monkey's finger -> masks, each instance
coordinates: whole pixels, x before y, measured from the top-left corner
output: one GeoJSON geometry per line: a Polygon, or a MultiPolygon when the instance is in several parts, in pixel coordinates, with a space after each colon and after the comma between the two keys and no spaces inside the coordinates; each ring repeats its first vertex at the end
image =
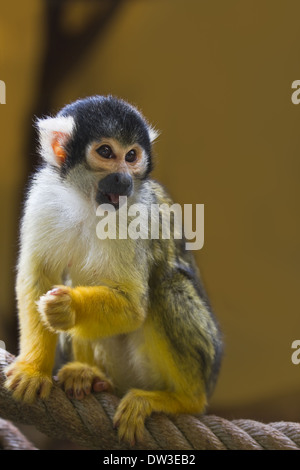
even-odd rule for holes
{"type": "Polygon", "coordinates": [[[83,389],[79,389],[79,388],[75,390],[75,398],[79,400],[82,400],[85,396],[83,389]]]}
{"type": "Polygon", "coordinates": [[[95,378],[93,381],[92,388],[93,386],[93,391],[96,392],[106,391],[109,389],[109,385],[108,383],[104,381],[99,378],[95,378]]]}
{"type": "Polygon", "coordinates": [[[12,364],[12,365],[7,368],[6,367],[5,373],[7,378],[4,384],[6,388],[12,390],[12,391],[16,389],[22,378],[24,374],[23,373],[21,369],[20,371],[16,365],[17,364],[12,364]]]}
{"type": "Polygon", "coordinates": [[[76,388],[82,390],[84,395],[90,394],[91,390],[92,374],[90,369],[86,367],[87,368],[83,367],[79,372],[74,378],[74,384],[76,384],[76,388]]]}
{"type": "Polygon", "coordinates": [[[67,286],[61,285],[54,285],[53,288],[48,291],[47,290],[46,296],[47,294],[54,295],[66,295],[64,294],[70,295],[71,288],[67,286]]]}
{"type": "Polygon", "coordinates": [[[4,384],[6,388],[12,390],[12,391],[15,390],[21,379],[21,378],[20,374],[14,375],[12,370],[4,384]]]}
{"type": "Polygon", "coordinates": [[[118,429],[118,428],[120,424],[120,420],[115,420],[114,418],[113,423],[113,429],[118,429]]]}
{"type": "Polygon", "coordinates": [[[40,388],[40,380],[37,378],[33,378],[29,380],[24,380],[24,383],[22,383],[23,394],[22,398],[24,402],[29,403],[33,403],[36,398],[38,395],[40,388]]]}
{"type": "Polygon", "coordinates": [[[72,399],[74,396],[74,392],[72,388],[70,388],[66,390],[66,393],[69,399],[72,399]]]}
{"type": "Polygon", "coordinates": [[[118,408],[114,416],[113,421],[113,425],[114,429],[118,428],[120,424],[120,419],[121,421],[122,414],[118,408]]]}
{"type": "Polygon", "coordinates": [[[45,399],[48,398],[49,395],[53,384],[52,383],[50,380],[45,380],[47,379],[43,380],[38,391],[38,395],[41,399],[45,399]]]}
{"type": "Polygon", "coordinates": [[[69,392],[71,389],[73,392],[74,388],[74,378],[72,377],[67,377],[65,381],[62,384],[63,388],[65,392],[69,392]]]}
{"type": "Polygon", "coordinates": [[[84,398],[84,393],[80,384],[77,379],[77,382],[74,377],[70,377],[66,379],[67,380],[63,383],[63,387],[69,399],[75,398],[80,400],[84,398]]]}
{"type": "Polygon", "coordinates": [[[5,372],[6,377],[9,377],[13,375],[16,375],[16,373],[20,374],[20,371],[18,371],[18,368],[16,363],[14,362],[8,366],[4,369],[4,374],[5,372]]]}
{"type": "Polygon", "coordinates": [[[139,443],[143,442],[144,436],[145,424],[145,417],[142,415],[138,414],[135,418],[135,434],[134,438],[135,442],[139,442],[139,443]]]}
{"type": "Polygon", "coordinates": [[[135,442],[135,436],[136,432],[135,425],[134,421],[129,419],[129,420],[122,418],[124,419],[120,419],[118,430],[118,436],[120,441],[123,441],[128,443],[132,446],[134,446],[135,442]]]}
{"type": "Polygon", "coordinates": [[[12,369],[4,370],[6,376],[9,377],[14,373],[14,368],[10,368],[12,369]]]}
{"type": "Polygon", "coordinates": [[[55,296],[60,295],[65,292],[61,289],[62,288],[56,287],[48,291],[47,290],[47,295],[50,294],[48,295],[53,295],[55,296]]]}

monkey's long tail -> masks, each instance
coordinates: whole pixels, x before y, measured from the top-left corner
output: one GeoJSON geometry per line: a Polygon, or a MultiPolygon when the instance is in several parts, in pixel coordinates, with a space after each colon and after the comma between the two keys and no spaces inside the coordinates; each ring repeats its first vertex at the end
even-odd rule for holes
{"type": "MultiPolygon", "coordinates": [[[[300,450],[300,424],[291,422],[280,422],[265,424],[252,420],[242,419],[231,421],[212,415],[199,416],[183,415],[168,417],[162,414],[153,414],[146,422],[146,431],[144,440],[142,444],[136,444],[133,448],[119,442],[116,430],[113,429],[112,419],[120,399],[110,394],[104,393],[92,394],[81,401],[68,399],[66,394],[55,384],[48,401],[39,400],[33,405],[16,402],[11,395],[3,386],[5,379],[3,369],[14,360],[14,356],[0,348],[0,416],[15,422],[34,425],[37,429],[52,438],[68,440],[80,447],[101,450],[142,450],[255,450],[272,449],[281,450],[300,450]]],[[[17,430],[12,428],[10,423],[0,419],[0,446],[4,440],[8,449],[10,436],[14,435],[15,442],[14,449],[19,444],[21,448],[34,448],[29,442],[23,441],[17,430]]]]}

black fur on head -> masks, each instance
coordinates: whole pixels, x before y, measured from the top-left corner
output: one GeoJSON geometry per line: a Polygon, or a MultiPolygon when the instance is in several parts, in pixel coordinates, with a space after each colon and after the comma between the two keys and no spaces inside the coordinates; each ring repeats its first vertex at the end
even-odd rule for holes
{"type": "Polygon", "coordinates": [[[75,122],[75,131],[72,137],[66,146],[67,158],[62,168],[62,173],[66,173],[71,168],[84,159],[86,147],[90,142],[99,140],[104,137],[117,139],[121,144],[130,145],[137,143],[144,149],[148,157],[147,169],[144,178],[148,175],[152,169],[151,141],[149,133],[150,127],[137,109],[123,100],[110,96],[100,96],[96,95],[84,99],[80,99],[64,107],[56,116],[72,116],[75,122]]]}

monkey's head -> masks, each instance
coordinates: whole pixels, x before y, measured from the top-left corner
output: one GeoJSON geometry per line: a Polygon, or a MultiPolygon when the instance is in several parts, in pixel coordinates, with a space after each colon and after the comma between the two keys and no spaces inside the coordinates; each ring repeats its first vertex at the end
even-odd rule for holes
{"type": "Polygon", "coordinates": [[[93,198],[98,204],[109,203],[118,208],[120,195],[130,197],[138,188],[140,182],[147,178],[152,168],[152,143],[157,134],[146,121],[136,108],[122,100],[109,96],[94,96],[79,100],[66,106],[54,117],[49,117],[38,120],[37,125],[39,130],[41,157],[50,165],[69,183],[74,186],[88,197],[93,198]]]}

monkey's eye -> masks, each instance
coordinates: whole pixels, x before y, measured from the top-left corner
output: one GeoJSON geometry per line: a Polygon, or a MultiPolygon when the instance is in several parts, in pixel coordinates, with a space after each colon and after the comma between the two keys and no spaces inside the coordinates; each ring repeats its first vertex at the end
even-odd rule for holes
{"type": "Polygon", "coordinates": [[[132,163],[135,161],[136,161],[137,157],[136,150],[133,149],[131,150],[127,153],[125,157],[125,161],[132,163]]]}
{"type": "Polygon", "coordinates": [[[109,159],[113,157],[113,152],[110,146],[106,145],[101,145],[96,151],[100,156],[104,158],[109,159]]]}

